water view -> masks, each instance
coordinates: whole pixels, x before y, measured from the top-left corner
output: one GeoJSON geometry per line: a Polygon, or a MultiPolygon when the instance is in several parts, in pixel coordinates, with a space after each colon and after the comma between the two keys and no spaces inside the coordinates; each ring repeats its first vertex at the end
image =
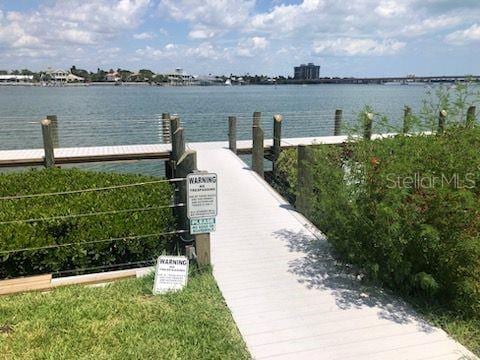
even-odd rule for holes
{"type": "Polygon", "coordinates": [[[28,147],[42,147],[39,120],[50,114],[58,115],[59,122],[60,147],[79,146],[137,144],[162,142],[160,117],[163,112],[179,115],[185,128],[188,141],[210,141],[227,139],[227,116],[232,115],[238,116],[238,138],[249,138],[251,131],[251,119],[253,111],[261,111],[267,138],[271,127],[273,114],[279,113],[284,116],[284,134],[288,137],[301,136],[330,135],[333,131],[333,117],[335,109],[342,108],[345,123],[353,121],[365,104],[369,104],[377,111],[388,116],[394,123],[402,118],[404,104],[411,106],[414,111],[419,109],[427,87],[423,86],[353,85],[281,85],[277,86],[227,86],[193,87],[105,86],[49,88],[33,87],[0,87],[0,121],[4,130],[0,135],[0,149],[18,149],[28,147]]]}

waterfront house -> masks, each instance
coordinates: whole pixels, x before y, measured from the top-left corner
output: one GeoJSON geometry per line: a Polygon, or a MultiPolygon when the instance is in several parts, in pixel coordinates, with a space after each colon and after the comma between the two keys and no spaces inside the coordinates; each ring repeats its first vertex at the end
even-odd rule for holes
{"type": "Polygon", "coordinates": [[[73,74],[69,71],[61,70],[62,69],[54,70],[50,68],[44,73],[48,75],[51,81],[61,83],[83,82],[85,82],[84,78],[73,74]]]}
{"type": "Polygon", "coordinates": [[[165,74],[167,77],[171,85],[192,85],[195,79],[194,76],[191,75],[186,72],[181,68],[176,68],[174,71],[169,73],[165,74]]]}
{"type": "Polygon", "coordinates": [[[110,72],[106,74],[105,79],[108,82],[116,82],[121,81],[121,75],[116,71],[112,72],[110,72]]]}

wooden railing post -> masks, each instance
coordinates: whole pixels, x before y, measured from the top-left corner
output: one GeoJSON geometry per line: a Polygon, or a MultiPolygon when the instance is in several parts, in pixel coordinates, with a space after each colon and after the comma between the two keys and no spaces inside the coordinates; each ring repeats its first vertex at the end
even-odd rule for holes
{"type": "Polygon", "coordinates": [[[295,205],[298,211],[307,217],[311,214],[312,203],[313,189],[312,191],[313,183],[310,168],[310,155],[309,153],[310,149],[305,145],[299,145],[297,148],[297,193],[295,205]]]}
{"type": "Polygon", "coordinates": [[[372,129],[373,119],[374,115],[372,113],[366,112],[364,114],[364,131],[363,136],[365,140],[370,140],[372,136],[372,129]]]}
{"type": "Polygon", "coordinates": [[[163,143],[166,144],[171,143],[170,124],[170,114],[168,113],[162,113],[162,133],[163,143]]]}
{"type": "Polygon", "coordinates": [[[49,168],[54,167],[55,163],[54,155],[54,151],[53,136],[51,120],[47,119],[43,119],[41,122],[43,142],[44,148],[44,155],[45,167],[49,168]]]}
{"type": "MultiPolygon", "coordinates": [[[[173,173],[175,178],[184,178],[189,174],[197,171],[197,156],[196,151],[185,149],[184,129],[179,126],[180,122],[177,116],[172,122],[175,128],[172,138],[172,153],[173,173]]],[[[206,234],[192,235],[188,232],[183,240],[188,241],[195,241],[195,246],[197,254],[197,263],[202,266],[210,264],[210,234],[206,234]]],[[[187,205],[175,208],[175,214],[177,218],[178,228],[190,230],[190,222],[187,216],[187,205]]],[[[175,203],[187,204],[187,185],[186,181],[176,182],[175,203]]]]}
{"type": "Polygon", "coordinates": [[[256,111],[253,116],[252,139],[252,169],[260,176],[264,179],[264,133],[260,125],[260,121],[261,113],[256,111]]]}
{"type": "Polygon", "coordinates": [[[466,119],[466,123],[468,127],[473,127],[476,121],[476,106],[470,106],[467,111],[466,119]]]}
{"type": "Polygon", "coordinates": [[[277,168],[276,163],[280,155],[281,149],[282,124],[283,119],[282,115],[277,114],[273,116],[273,139],[272,154],[271,158],[272,162],[272,167],[273,175],[276,176],[277,168]]]}
{"type": "Polygon", "coordinates": [[[172,115],[170,118],[170,126],[169,124],[170,131],[171,149],[171,153],[170,160],[166,161],[165,170],[167,178],[171,178],[175,177],[175,172],[176,164],[178,161],[185,148],[185,145],[183,135],[183,130],[175,136],[175,134],[180,127],[180,118],[176,115],[172,115]]]}
{"type": "Polygon", "coordinates": [[[173,135],[175,132],[180,126],[180,118],[175,114],[170,117],[170,138],[172,142],[173,140],[173,135]]]}
{"type": "Polygon", "coordinates": [[[46,119],[50,120],[51,124],[52,134],[53,147],[56,148],[60,147],[59,146],[59,141],[58,124],[58,120],[57,115],[48,115],[47,114],[46,119]]]}
{"type": "Polygon", "coordinates": [[[441,134],[444,132],[445,128],[447,113],[447,111],[446,110],[442,110],[439,112],[438,123],[438,127],[437,132],[441,134]]]}
{"type": "Polygon", "coordinates": [[[228,133],[229,149],[236,154],[237,152],[237,143],[236,145],[237,139],[237,120],[235,116],[229,116],[228,119],[228,133]]]}
{"type": "MultiPolygon", "coordinates": [[[[210,236],[209,232],[204,234],[198,234],[192,235],[190,233],[188,238],[183,240],[192,240],[195,242],[195,246],[197,257],[197,263],[201,266],[210,265],[211,261],[210,248],[210,236]]],[[[179,178],[185,177],[189,174],[197,171],[197,157],[196,151],[190,150],[185,150],[178,161],[175,176],[179,178]]],[[[190,230],[190,222],[187,216],[187,209],[185,205],[184,207],[177,208],[178,210],[178,223],[180,228],[190,230]]],[[[187,204],[187,186],[186,181],[179,182],[178,193],[178,201],[184,204],[187,204]]]]}
{"type": "Polygon", "coordinates": [[[341,109],[337,109],[335,110],[334,127],[334,136],[339,136],[341,133],[342,113],[342,111],[341,109]]]}
{"type": "Polygon", "coordinates": [[[404,108],[403,127],[403,134],[406,134],[410,132],[411,131],[412,121],[412,111],[410,107],[409,106],[405,106],[404,108]]]}

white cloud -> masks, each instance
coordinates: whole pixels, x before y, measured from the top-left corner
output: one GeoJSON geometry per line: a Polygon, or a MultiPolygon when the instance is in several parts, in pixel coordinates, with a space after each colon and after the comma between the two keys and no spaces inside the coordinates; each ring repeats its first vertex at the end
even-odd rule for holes
{"type": "Polygon", "coordinates": [[[456,31],[449,34],[445,37],[445,42],[456,45],[462,45],[474,42],[480,42],[480,26],[476,23],[466,29],[456,31]]]}
{"type": "Polygon", "coordinates": [[[372,39],[366,39],[362,38],[358,39],[352,38],[340,38],[335,40],[318,40],[314,42],[313,47],[314,52],[318,54],[336,55],[343,56],[351,56],[360,55],[371,56],[388,55],[396,53],[405,47],[406,43],[390,39],[388,40],[379,41],[372,39]]]}
{"type": "Polygon", "coordinates": [[[21,53],[31,53],[37,56],[53,56],[61,53],[68,58],[78,45],[93,46],[101,45],[107,47],[110,40],[124,31],[135,28],[140,22],[151,0],[78,0],[62,1],[58,0],[49,6],[45,5],[29,12],[15,12],[11,11],[3,13],[0,17],[0,45],[4,47],[3,56],[18,54],[19,58],[21,53]]]}
{"type": "Polygon", "coordinates": [[[405,14],[407,10],[406,4],[405,1],[386,0],[382,0],[375,9],[375,13],[383,17],[388,18],[405,14]]]}
{"type": "Polygon", "coordinates": [[[404,27],[401,31],[403,35],[411,37],[416,37],[422,35],[451,27],[457,25],[462,22],[462,17],[458,16],[452,16],[443,15],[432,18],[428,18],[416,23],[411,24],[404,27]]]}
{"type": "Polygon", "coordinates": [[[211,38],[218,34],[218,31],[214,29],[208,28],[198,28],[191,30],[188,35],[190,39],[206,39],[211,38]]]}
{"type": "Polygon", "coordinates": [[[192,39],[204,39],[211,38],[232,29],[237,29],[244,26],[254,8],[255,0],[170,0],[161,0],[159,7],[160,13],[166,13],[172,18],[177,21],[184,21],[191,24],[191,29],[188,36],[192,39]]]}
{"type": "Polygon", "coordinates": [[[245,57],[252,57],[260,52],[265,49],[269,44],[268,40],[264,37],[255,36],[250,38],[244,39],[238,42],[235,52],[238,56],[245,57]]]}
{"type": "Polygon", "coordinates": [[[303,0],[303,3],[287,5],[282,4],[274,7],[270,12],[263,13],[255,15],[251,20],[248,30],[257,31],[264,31],[278,33],[290,32],[299,28],[303,27],[307,24],[312,24],[315,18],[318,20],[318,17],[326,2],[322,0],[303,0]]]}
{"type": "Polygon", "coordinates": [[[155,38],[155,34],[154,34],[150,32],[140,32],[142,33],[137,33],[133,35],[133,38],[137,40],[147,40],[155,38]]]}

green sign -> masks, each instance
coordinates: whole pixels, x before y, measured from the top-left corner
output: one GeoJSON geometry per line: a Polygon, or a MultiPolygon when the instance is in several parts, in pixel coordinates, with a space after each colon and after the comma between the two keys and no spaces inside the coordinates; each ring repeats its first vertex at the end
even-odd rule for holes
{"type": "Polygon", "coordinates": [[[216,223],[214,216],[213,218],[208,218],[190,219],[190,233],[193,234],[198,234],[209,233],[215,231],[215,227],[216,223]]]}

